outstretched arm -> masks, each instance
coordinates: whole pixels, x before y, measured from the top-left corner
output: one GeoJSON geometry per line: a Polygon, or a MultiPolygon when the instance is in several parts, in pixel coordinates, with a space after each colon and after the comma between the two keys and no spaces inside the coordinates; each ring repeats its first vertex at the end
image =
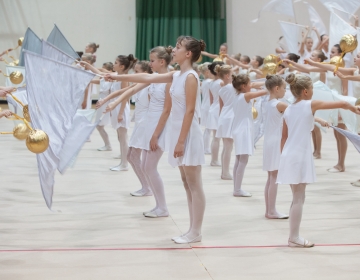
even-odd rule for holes
{"type": "MultiPolygon", "coordinates": [[[[349,75],[344,75],[340,70],[342,69],[340,68],[339,67],[338,71],[335,72],[335,75],[339,77],[340,79],[345,80],[356,81],[360,82],[360,75],[356,75],[356,77],[353,72],[349,75]]],[[[344,68],[348,70],[350,68],[344,68]]]]}
{"type": "Polygon", "coordinates": [[[336,109],[342,109],[349,110],[357,114],[360,114],[360,107],[358,106],[354,106],[349,103],[345,101],[326,101],[316,100],[312,100],[311,103],[311,108],[314,115],[317,110],[336,109]]]}
{"type": "Polygon", "coordinates": [[[92,65],[84,61],[80,61],[79,64],[84,67],[85,67],[86,70],[89,70],[96,74],[101,75],[105,74],[98,69],[92,65]]]}
{"type": "Polygon", "coordinates": [[[251,99],[257,98],[257,97],[265,95],[268,93],[267,90],[259,90],[261,91],[252,92],[248,92],[244,94],[244,97],[247,103],[249,103],[251,99]]]}
{"type": "Polygon", "coordinates": [[[299,51],[299,53],[302,57],[304,55],[305,49],[306,40],[309,34],[310,28],[308,27],[306,27],[307,31],[301,43],[299,51]]]}
{"type": "MultiPolygon", "coordinates": [[[[317,66],[296,63],[296,62],[286,59],[285,59],[282,61],[289,65],[289,67],[292,67],[298,70],[299,71],[307,73],[312,72],[326,72],[327,70],[323,68],[321,68],[316,65],[317,66]]],[[[325,64],[319,64],[322,65],[327,65],[325,64]]]]}
{"type": "Polygon", "coordinates": [[[104,80],[110,81],[110,82],[115,80],[120,81],[124,81],[138,83],[144,83],[148,84],[153,83],[171,83],[173,78],[174,71],[169,73],[161,74],[149,74],[145,73],[131,74],[122,75],[110,74],[106,74],[104,78],[106,79],[104,80]]]}
{"type": "Polygon", "coordinates": [[[201,54],[208,57],[213,58],[215,58],[219,56],[214,54],[213,54],[203,51],[202,50],[201,54]]]}

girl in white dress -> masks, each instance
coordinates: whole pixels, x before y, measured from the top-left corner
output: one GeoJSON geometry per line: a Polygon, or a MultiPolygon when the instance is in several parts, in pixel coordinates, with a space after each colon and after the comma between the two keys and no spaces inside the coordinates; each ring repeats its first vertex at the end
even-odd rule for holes
{"type": "Polygon", "coordinates": [[[317,29],[316,28],[312,28],[306,27],[307,30],[305,36],[304,36],[300,46],[299,52],[300,56],[300,61],[298,62],[303,63],[304,61],[304,59],[310,58],[313,48],[313,39],[309,36],[312,30],[316,31],[317,33],[317,29]]]}
{"type": "MultiPolygon", "coordinates": [[[[150,218],[167,217],[169,214],[165,197],[164,186],[162,179],[157,169],[158,163],[164,151],[168,149],[166,141],[168,119],[171,111],[171,98],[169,92],[171,83],[147,83],[145,80],[143,84],[138,84],[126,92],[114,102],[109,104],[106,110],[110,111],[118,105],[123,100],[135,94],[141,90],[149,86],[148,92],[150,99],[149,105],[146,114],[140,120],[133,132],[132,139],[132,149],[129,158],[134,158],[133,162],[137,161],[139,163],[139,159],[142,149],[143,158],[141,164],[141,168],[149,184],[157,205],[153,209],[143,212],[144,216],[150,218]]],[[[154,48],[150,52],[150,66],[155,73],[150,76],[157,76],[168,72],[168,66],[171,61],[172,48],[159,46],[154,48]]],[[[133,75],[115,76],[119,80],[124,80],[137,82],[136,77],[141,77],[143,73],[133,75]]]]}
{"type": "Polygon", "coordinates": [[[244,74],[233,77],[232,83],[237,95],[235,99],[233,107],[234,111],[234,118],[232,128],[232,134],[234,141],[236,158],[233,171],[234,189],[233,195],[237,197],[249,197],[252,195],[242,189],[242,182],[246,166],[248,162],[249,155],[252,155],[254,150],[254,124],[253,120],[251,99],[267,94],[267,90],[251,91],[252,85],[249,76],[244,74]]]}
{"type": "Polygon", "coordinates": [[[214,77],[213,81],[211,82],[209,90],[210,94],[210,106],[206,124],[206,128],[213,132],[213,138],[211,144],[211,161],[210,166],[221,166],[218,159],[220,144],[220,139],[215,137],[218,126],[218,120],[220,112],[219,95],[219,91],[221,87],[221,83],[222,81],[219,76],[214,70],[217,65],[223,65],[223,62],[215,61],[208,67],[211,73],[214,77]]]}
{"type": "Polygon", "coordinates": [[[331,109],[340,108],[350,110],[355,113],[360,114],[360,108],[351,105],[347,102],[343,101],[339,101],[329,102],[317,100],[312,100],[313,90],[311,78],[303,74],[290,74],[286,79],[296,100],[293,104],[289,105],[284,114],[284,118],[282,136],[281,142],[282,148],[277,179],[277,184],[290,184],[293,195],[293,199],[290,211],[290,233],[288,242],[289,246],[306,248],[313,247],[314,244],[299,236],[299,229],[301,221],[303,205],[305,200],[305,191],[306,185],[315,182],[316,178],[314,164],[314,160],[311,151],[311,132],[314,126],[314,115],[317,110],[331,109]]]}
{"type": "MultiPolygon", "coordinates": [[[[85,90],[84,94],[84,98],[81,104],[80,109],[91,109],[92,101],[92,93],[94,85],[90,83],[85,90]]],[[[84,53],[81,58],[81,61],[92,65],[96,60],[96,58],[93,54],[89,53],[84,53]]]]}
{"type": "Polygon", "coordinates": [[[281,152],[280,147],[282,128],[283,114],[287,107],[287,103],[277,100],[283,98],[286,90],[286,84],[283,78],[278,75],[267,75],[265,85],[270,94],[269,100],[266,104],[265,124],[263,148],[263,170],[268,172],[268,177],[264,192],[265,196],[266,212],[265,217],[269,219],[287,219],[288,215],[277,212],[276,207],[276,199],[278,186],[276,183],[280,157],[281,152]]]}
{"type": "Polygon", "coordinates": [[[232,134],[231,130],[234,116],[233,107],[233,103],[235,99],[236,95],[236,91],[232,85],[232,67],[228,65],[224,65],[222,66],[218,65],[215,67],[215,71],[219,76],[222,81],[221,86],[222,86],[219,92],[220,114],[218,121],[218,126],[216,134],[216,138],[222,138],[223,142],[223,149],[221,157],[222,171],[221,175],[221,179],[226,180],[233,180],[229,170],[231,155],[233,148],[233,143],[232,134]]]}
{"type": "Polygon", "coordinates": [[[227,64],[227,60],[225,56],[228,52],[228,48],[227,43],[223,43],[222,45],[221,43],[219,50],[219,54],[213,54],[203,51],[202,50],[201,54],[208,57],[213,58],[213,61],[219,61],[223,62],[227,64]]]}
{"type": "Polygon", "coordinates": [[[190,228],[186,233],[173,239],[176,243],[185,243],[200,242],[202,238],[201,231],[205,207],[205,197],[202,186],[201,171],[201,166],[205,161],[203,150],[202,134],[199,122],[201,101],[199,79],[196,73],[192,68],[192,63],[198,60],[202,51],[205,49],[205,43],[189,36],[182,36],[178,38],[176,46],[173,51],[173,61],[179,64],[181,71],[164,74],[154,75],[144,74],[115,76],[117,75],[107,75],[107,79],[113,79],[130,80],[134,82],[145,83],[173,83],[170,89],[172,100],[171,135],[169,154],[169,162],[173,167],[178,165],[187,195],[190,217],[190,228]]]}
{"type": "Polygon", "coordinates": [[[210,106],[210,91],[209,93],[210,86],[213,80],[213,76],[210,71],[208,67],[211,63],[206,62],[208,63],[203,63],[200,67],[201,74],[203,75],[204,79],[201,84],[201,93],[202,97],[201,108],[201,125],[205,127],[204,134],[203,132],[204,148],[204,153],[207,154],[211,154],[210,146],[211,130],[210,130],[206,128],[206,124],[209,112],[210,106]]]}

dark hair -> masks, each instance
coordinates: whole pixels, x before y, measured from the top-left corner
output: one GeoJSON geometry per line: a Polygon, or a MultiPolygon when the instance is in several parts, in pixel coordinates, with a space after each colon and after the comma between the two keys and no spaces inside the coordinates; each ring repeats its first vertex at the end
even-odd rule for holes
{"type": "Polygon", "coordinates": [[[280,36],[279,39],[280,40],[284,37],[282,36],[280,36]]]}
{"type": "Polygon", "coordinates": [[[81,58],[84,53],[83,51],[80,51],[76,52],[80,58],[81,58]]]}
{"type": "Polygon", "coordinates": [[[250,63],[251,60],[249,56],[245,55],[240,57],[242,58],[248,63],[250,63]]]}
{"type": "Polygon", "coordinates": [[[283,78],[279,75],[273,75],[267,74],[265,84],[266,88],[270,91],[272,89],[277,86],[279,87],[285,82],[283,78]]]}
{"type": "Polygon", "coordinates": [[[237,93],[238,94],[239,94],[241,90],[241,86],[243,85],[247,85],[250,81],[250,79],[248,75],[246,74],[242,74],[238,75],[233,75],[232,78],[233,78],[232,83],[233,87],[236,89],[237,93]]]}
{"type": "Polygon", "coordinates": [[[113,63],[111,62],[106,62],[104,63],[103,64],[103,68],[109,71],[113,71],[113,63]]]}
{"type": "Polygon", "coordinates": [[[173,50],[172,46],[165,47],[161,46],[159,46],[150,50],[150,53],[156,53],[157,57],[160,59],[164,59],[167,65],[169,65],[172,59],[172,50],[173,50]]]}
{"type": "Polygon", "coordinates": [[[205,50],[206,46],[205,42],[202,40],[198,40],[195,38],[191,36],[181,36],[177,38],[177,43],[181,45],[184,40],[185,42],[185,44],[184,45],[187,51],[191,51],[192,52],[191,63],[196,62],[199,58],[201,54],[201,52],[205,50]]]}
{"type": "Polygon", "coordinates": [[[255,58],[256,62],[257,61],[259,65],[259,67],[263,64],[263,60],[265,60],[260,56],[256,55],[255,58]]]}
{"type": "Polygon", "coordinates": [[[322,34],[320,37],[320,41],[322,41],[324,36],[329,36],[326,34],[322,34]]]}
{"type": "Polygon", "coordinates": [[[95,42],[91,42],[87,45],[94,50],[95,53],[100,46],[98,45],[100,44],[93,43],[95,42]]]}
{"type": "Polygon", "coordinates": [[[125,66],[124,70],[126,71],[127,70],[132,68],[137,61],[137,59],[132,55],[134,54],[130,54],[127,56],[123,55],[119,55],[117,58],[117,59],[120,63],[120,64],[125,66]]]}
{"type": "Polygon", "coordinates": [[[223,64],[224,66],[224,62],[220,61],[214,61],[216,62],[212,62],[208,67],[208,68],[213,75],[216,76],[217,76],[217,73],[215,71],[215,67],[218,65],[222,66],[223,64]]]}
{"type": "Polygon", "coordinates": [[[294,53],[288,53],[288,59],[292,61],[297,63],[300,58],[300,56],[294,53]]]}
{"type": "Polygon", "coordinates": [[[150,63],[148,61],[142,60],[143,61],[138,61],[137,60],[136,65],[140,65],[141,70],[147,73],[152,74],[153,72],[150,66],[150,63]]]}
{"type": "Polygon", "coordinates": [[[320,58],[320,62],[322,62],[328,59],[328,56],[327,58],[322,50],[314,50],[315,54],[316,52],[316,57],[319,58],[320,58]]]}
{"type": "Polygon", "coordinates": [[[339,44],[336,44],[332,47],[335,47],[340,55],[342,52],[342,50],[339,44]]]}

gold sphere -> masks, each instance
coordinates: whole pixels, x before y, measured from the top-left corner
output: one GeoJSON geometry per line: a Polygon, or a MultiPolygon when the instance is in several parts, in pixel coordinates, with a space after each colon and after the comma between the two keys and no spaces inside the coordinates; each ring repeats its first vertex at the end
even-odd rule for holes
{"type": "Polygon", "coordinates": [[[280,59],[279,56],[271,54],[269,55],[264,58],[264,62],[263,62],[264,64],[271,63],[277,64],[278,63],[280,59]]]}
{"type": "Polygon", "coordinates": [[[353,51],[357,48],[358,42],[357,43],[357,38],[350,34],[347,34],[342,37],[340,41],[340,46],[341,50],[345,53],[348,53],[353,51]]]}
{"type": "Polygon", "coordinates": [[[24,37],[20,37],[18,40],[18,46],[22,46],[24,39],[24,37]]]}
{"type": "Polygon", "coordinates": [[[13,130],[13,135],[16,139],[21,140],[25,140],[29,134],[30,132],[30,131],[26,125],[22,123],[16,125],[13,130]]]}
{"type": "Polygon", "coordinates": [[[339,56],[335,56],[330,59],[330,64],[337,65],[340,67],[344,67],[345,65],[345,63],[343,59],[339,56]]]}
{"type": "Polygon", "coordinates": [[[276,74],[277,66],[275,63],[268,63],[264,64],[264,65],[262,69],[263,75],[265,78],[267,74],[276,74]]]}
{"type": "Polygon", "coordinates": [[[47,149],[49,145],[49,137],[44,131],[36,129],[31,131],[28,135],[26,139],[26,145],[28,149],[32,152],[37,154],[42,153],[47,150],[47,149]]]}
{"type": "Polygon", "coordinates": [[[11,82],[14,84],[21,84],[23,82],[24,78],[23,74],[19,71],[15,71],[11,73],[9,77],[11,82]]]}
{"type": "Polygon", "coordinates": [[[31,120],[29,110],[28,105],[25,105],[23,108],[23,115],[26,120],[26,121],[31,122],[31,120]]]}
{"type": "Polygon", "coordinates": [[[253,119],[256,119],[258,116],[258,112],[256,108],[254,107],[252,107],[252,111],[253,119]]]}
{"type": "Polygon", "coordinates": [[[200,63],[201,62],[203,58],[202,55],[200,55],[197,61],[196,62],[196,63],[200,63]]]}
{"type": "Polygon", "coordinates": [[[356,101],[355,106],[360,106],[360,99],[359,97],[356,101]]]}

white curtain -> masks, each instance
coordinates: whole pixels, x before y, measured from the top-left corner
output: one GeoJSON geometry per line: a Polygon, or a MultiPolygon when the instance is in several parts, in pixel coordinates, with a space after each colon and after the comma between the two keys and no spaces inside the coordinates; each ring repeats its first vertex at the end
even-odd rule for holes
{"type": "Polygon", "coordinates": [[[42,40],[42,55],[49,58],[53,59],[60,62],[71,65],[74,61],[74,58],[73,58],[64,52],[60,50],[56,47],[48,42],[44,40],[42,40]]]}
{"type": "Polygon", "coordinates": [[[66,38],[57,26],[58,25],[54,24],[54,27],[49,35],[47,39],[47,43],[48,42],[55,46],[66,53],[67,54],[75,59],[78,59],[79,57],[75,50],[73,48],[70,44],[66,38]]]}
{"type": "Polygon", "coordinates": [[[73,126],[73,120],[77,110],[78,105],[83,96],[84,90],[94,76],[93,74],[30,52],[24,51],[25,65],[27,76],[27,88],[29,107],[33,128],[42,130],[48,134],[50,141],[49,148],[43,153],[37,155],[40,183],[44,198],[48,207],[51,209],[54,183],[54,174],[59,164],[61,152],[67,135],[69,131],[73,126]]]}
{"type": "Polygon", "coordinates": [[[266,11],[289,16],[295,18],[295,17],[292,0],[271,0],[265,5],[261,9],[258,14],[258,18],[257,18],[251,21],[253,22],[257,22],[259,20],[261,13],[262,12],[266,11]]]}
{"type": "Polygon", "coordinates": [[[288,22],[279,21],[284,38],[288,49],[286,51],[291,52],[289,53],[294,53],[298,54],[299,50],[299,43],[301,39],[301,30],[305,27],[303,26],[288,22]]]}

